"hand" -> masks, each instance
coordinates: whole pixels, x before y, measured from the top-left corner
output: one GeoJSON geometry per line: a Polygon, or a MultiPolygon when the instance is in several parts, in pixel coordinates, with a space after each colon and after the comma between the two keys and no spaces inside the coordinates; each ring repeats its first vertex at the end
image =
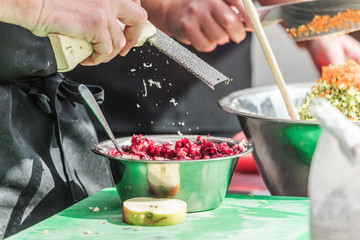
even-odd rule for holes
{"type": "Polygon", "coordinates": [[[337,65],[344,63],[347,59],[352,59],[360,63],[360,43],[352,37],[348,35],[344,34],[340,35],[336,34],[327,35],[311,41],[307,41],[305,45],[309,52],[312,58],[317,69],[321,72],[321,67],[326,66],[330,64],[337,65]]]}
{"type": "Polygon", "coordinates": [[[96,65],[102,62],[108,62],[118,54],[124,56],[138,40],[142,30],[146,23],[147,17],[147,13],[140,5],[138,1],[126,0],[60,0],[42,0],[43,2],[41,11],[34,24],[29,29],[35,34],[39,36],[46,36],[50,33],[59,33],[70,36],[84,39],[92,43],[94,51],[93,55],[82,62],[82,65],[96,65]],[[118,23],[118,19],[126,25],[123,32],[118,23]]]}
{"type": "Polygon", "coordinates": [[[203,52],[209,52],[215,49],[217,45],[222,45],[232,40],[238,43],[242,41],[246,35],[243,22],[242,17],[233,10],[232,6],[236,7],[241,14],[245,12],[240,0],[163,0],[159,1],[149,0],[143,0],[142,4],[148,12],[150,21],[159,28],[169,35],[174,37],[179,41],[185,44],[192,45],[197,50],[203,52]]]}

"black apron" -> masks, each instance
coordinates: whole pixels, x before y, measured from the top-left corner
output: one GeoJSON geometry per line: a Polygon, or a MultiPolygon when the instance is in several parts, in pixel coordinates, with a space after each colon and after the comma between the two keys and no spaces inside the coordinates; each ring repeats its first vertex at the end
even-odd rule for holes
{"type": "MultiPolygon", "coordinates": [[[[0,239],[11,235],[40,221],[101,190],[102,188],[112,186],[107,160],[92,153],[89,147],[98,142],[95,131],[85,109],[81,104],[81,98],[77,92],[77,84],[56,73],[56,62],[48,38],[38,38],[23,28],[5,23],[0,23],[0,166],[0,239]]],[[[103,100],[103,90],[95,86],[89,86],[98,99],[99,103],[103,100]]]]}
{"type": "MultiPolygon", "coordinates": [[[[92,84],[96,83],[105,89],[106,97],[101,107],[116,137],[127,136],[134,134],[159,134],[168,133],[177,134],[178,132],[186,134],[208,134],[229,137],[234,135],[241,130],[240,125],[235,115],[223,111],[218,105],[218,100],[234,91],[249,87],[251,83],[251,62],[250,55],[251,33],[241,44],[231,43],[221,46],[209,53],[203,53],[195,52],[191,47],[187,47],[201,58],[233,80],[229,85],[221,84],[216,85],[216,91],[210,89],[207,85],[155,48],[146,43],[143,47],[133,48],[125,58],[119,56],[108,63],[92,67],[78,67],[65,75],[71,79],[92,84]]],[[[103,139],[107,138],[103,129],[94,117],[94,122],[99,135],[103,139]]]]}

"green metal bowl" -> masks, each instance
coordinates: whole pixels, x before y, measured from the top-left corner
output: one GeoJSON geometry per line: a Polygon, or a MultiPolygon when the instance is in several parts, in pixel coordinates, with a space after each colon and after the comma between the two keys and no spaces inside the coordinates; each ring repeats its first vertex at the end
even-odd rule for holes
{"type": "MultiPolygon", "coordinates": [[[[195,212],[213,209],[218,207],[224,199],[239,157],[252,152],[252,144],[244,144],[245,150],[241,153],[227,157],[197,160],[178,160],[174,161],[166,160],[162,161],[142,160],[136,160],[124,155],[121,157],[114,157],[109,155],[109,150],[114,147],[110,140],[96,144],[92,148],[93,152],[108,158],[110,162],[110,167],[117,191],[120,197],[121,202],[134,197],[160,197],[181,199],[187,203],[188,212],[195,212]]],[[[148,135],[147,138],[154,140],[156,144],[162,144],[170,141],[175,143],[176,141],[186,137],[192,141],[196,141],[196,135],[148,135]]],[[[208,137],[207,140],[215,143],[226,142],[231,146],[240,142],[232,139],[219,137],[208,137]]],[[[131,137],[126,137],[116,139],[120,146],[130,145],[131,137]]]]}
{"type": "MultiPolygon", "coordinates": [[[[286,108],[279,91],[276,86],[267,86],[269,87],[250,88],[234,92],[227,96],[219,100],[219,104],[222,109],[237,116],[248,140],[253,144],[254,148],[253,156],[266,185],[272,195],[302,196],[307,196],[307,187],[310,164],[321,130],[318,122],[314,121],[307,121],[293,120],[289,119],[286,108]]],[[[300,106],[314,83],[305,83],[301,84],[289,84],[287,87],[295,106],[300,106]]]]}

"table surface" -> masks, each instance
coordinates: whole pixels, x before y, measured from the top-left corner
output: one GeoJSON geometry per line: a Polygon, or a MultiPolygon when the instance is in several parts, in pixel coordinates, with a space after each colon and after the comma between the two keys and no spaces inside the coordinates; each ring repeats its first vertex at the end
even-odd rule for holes
{"type": "Polygon", "coordinates": [[[122,208],[115,188],[107,188],[61,212],[31,227],[8,238],[9,240],[54,239],[157,239],[240,239],[272,240],[310,239],[309,222],[309,213],[310,203],[308,198],[276,196],[256,196],[249,194],[228,194],[219,208],[208,211],[188,214],[184,223],[172,226],[154,227],[145,226],[141,227],[125,224],[122,220],[122,208]],[[97,212],[91,211],[95,206],[101,210],[97,212]]]}

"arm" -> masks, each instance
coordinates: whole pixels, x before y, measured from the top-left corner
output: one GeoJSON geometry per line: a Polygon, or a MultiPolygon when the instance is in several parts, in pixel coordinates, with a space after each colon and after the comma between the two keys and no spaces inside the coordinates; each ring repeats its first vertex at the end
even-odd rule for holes
{"type": "Polygon", "coordinates": [[[159,28],[171,36],[184,43],[193,45],[198,51],[207,52],[212,51],[218,45],[224,44],[232,40],[238,43],[242,41],[246,35],[241,17],[233,11],[228,1],[218,0],[143,0],[142,5],[148,11],[150,21],[159,28]]]}
{"type": "Polygon", "coordinates": [[[93,44],[94,54],[82,63],[84,65],[94,65],[108,61],[114,57],[119,53],[124,56],[137,41],[146,22],[147,15],[144,9],[142,9],[137,1],[127,0],[101,1],[103,0],[64,0],[60,1],[56,0],[2,0],[0,8],[0,21],[19,25],[28,29],[38,36],[46,36],[50,33],[59,33],[74,37],[84,39],[93,44]],[[126,26],[124,31],[122,31],[116,19],[120,19],[126,26]]]}
{"type": "MultiPolygon", "coordinates": [[[[217,45],[225,44],[231,40],[238,43],[245,39],[246,33],[243,22],[246,22],[246,26],[251,26],[250,20],[248,19],[241,0],[142,0],[142,5],[147,11],[149,15],[149,20],[160,29],[169,35],[174,37],[181,42],[186,44],[193,45],[198,51],[209,52],[215,49],[217,45]]],[[[293,1],[301,1],[299,0],[261,0],[261,4],[272,4],[293,1]]]]}
{"type": "Polygon", "coordinates": [[[4,22],[22,26],[28,29],[35,25],[37,17],[40,13],[41,9],[41,2],[36,0],[2,0],[0,10],[0,22],[4,22]]]}
{"type": "Polygon", "coordinates": [[[337,65],[344,63],[347,59],[352,59],[360,63],[360,43],[354,38],[349,35],[345,34],[333,34],[331,35],[327,35],[310,41],[306,41],[301,44],[309,51],[309,52],[318,71],[321,72],[322,66],[326,66],[330,64],[337,65]]]}

